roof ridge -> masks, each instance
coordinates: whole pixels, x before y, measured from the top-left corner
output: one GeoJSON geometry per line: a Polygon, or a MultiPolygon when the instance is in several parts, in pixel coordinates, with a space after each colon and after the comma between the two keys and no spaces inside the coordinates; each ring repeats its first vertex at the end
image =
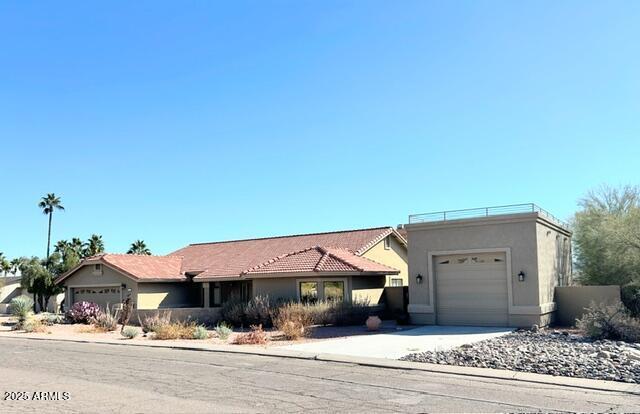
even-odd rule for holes
{"type": "MultiPolygon", "coordinates": [[[[333,258],[350,267],[355,269],[360,272],[363,272],[364,270],[363,268],[347,261],[347,260],[343,259],[338,256],[334,254],[329,250],[326,250],[327,254],[331,256],[333,258]]],[[[336,250],[343,250],[352,255],[357,256],[357,255],[353,253],[346,249],[334,248],[336,250]]]]}
{"type": "Polygon", "coordinates": [[[371,230],[384,229],[393,229],[393,226],[382,226],[378,227],[375,227],[358,229],[342,230],[324,232],[308,233],[303,233],[290,235],[263,237],[243,239],[237,239],[221,241],[208,242],[192,243],[187,246],[206,245],[215,244],[234,243],[232,242],[251,241],[261,240],[278,239],[295,237],[306,236],[310,236],[330,234],[345,233],[351,233],[371,230]]]}
{"type": "Polygon", "coordinates": [[[311,250],[321,248],[315,245],[307,248],[289,252],[272,258],[264,262],[243,271],[239,273],[242,275],[247,274],[267,266],[280,260],[287,257],[291,256],[311,250]]]}

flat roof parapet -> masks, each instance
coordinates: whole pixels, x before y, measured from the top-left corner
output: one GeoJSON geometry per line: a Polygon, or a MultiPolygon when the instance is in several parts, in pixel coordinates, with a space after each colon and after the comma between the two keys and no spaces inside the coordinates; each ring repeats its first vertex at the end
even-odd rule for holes
{"type": "Polygon", "coordinates": [[[408,224],[449,221],[498,216],[505,215],[538,213],[538,215],[565,229],[569,230],[569,223],[559,219],[547,211],[533,203],[526,203],[524,204],[518,204],[486,207],[425,213],[409,215],[408,224]]]}

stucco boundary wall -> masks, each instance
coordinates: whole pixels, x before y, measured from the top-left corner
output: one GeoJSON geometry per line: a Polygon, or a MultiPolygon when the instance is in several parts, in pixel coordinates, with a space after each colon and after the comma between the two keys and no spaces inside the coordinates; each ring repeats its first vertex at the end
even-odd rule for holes
{"type": "Polygon", "coordinates": [[[617,304],[621,302],[620,290],[620,286],[616,285],[608,285],[606,286],[577,286],[555,287],[556,317],[556,325],[563,326],[571,326],[575,325],[575,321],[583,315],[586,308],[593,303],[617,304]]]}
{"type": "Polygon", "coordinates": [[[139,318],[141,319],[146,316],[152,316],[158,314],[162,315],[168,312],[172,312],[170,318],[172,322],[178,322],[195,321],[196,323],[211,326],[217,325],[221,318],[221,308],[217,307],[215,308],[167,308],[143,310],[136,310],[134,311],[130,320],[130,324],[135,325],[139,325],[139,318]]]}

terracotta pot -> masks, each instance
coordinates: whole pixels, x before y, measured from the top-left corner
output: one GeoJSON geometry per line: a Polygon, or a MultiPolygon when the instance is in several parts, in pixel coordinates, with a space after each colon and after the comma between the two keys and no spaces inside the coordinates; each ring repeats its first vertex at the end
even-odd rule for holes
{"type": "Polygon", "coordinates": [[[379,329],[382,322],[380,318],[377,316],[370,316],[366,321],[366,325],[369,331],[376,331],[379,329]]]}

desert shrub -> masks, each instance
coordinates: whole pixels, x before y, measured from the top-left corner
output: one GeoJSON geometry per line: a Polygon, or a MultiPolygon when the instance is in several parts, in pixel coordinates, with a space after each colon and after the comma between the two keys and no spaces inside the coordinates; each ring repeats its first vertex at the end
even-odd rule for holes
{"type": "Polygon", "coordinates": [[[621,287],[621,300],[628,310],[633,317],[640,317],[640,283],[633,283],[621,287]]]}
{"type": "Polygon", "coordinates": [[[128,339],[132,339],[136,337],[138,334],[138,329],[132,326],[127,326],[121,331],[122,336],[128,339]]]}
{"type": "Polygon", "coordinates": [[[215,327],[215,331],[220,339],[226,341],[233,331],[232,330],[230,326],[223,322],[222,322],[215,327]]]}
{"type": "Polygon", "coordinates": [[[18,318],[18,323],[20,324],[25,321],[32,312],[33,307],[34,303],[32,299],[27,296],[23,295],[14,298],[10,301],[9,310],[12,315],[18,318]]]}
{"type": "Polygon", "coordinates": [[[46,327],[39,319],[32,317],[28,317],[22,324],[22,328],[25,332],[30,333],[35,333],[35,332],[39,333],[46,332],[46,327]]]}
{"type": "Polygon", "coordinates": [[[64,315],[60,314],[50,313],[42,313],[38,315],[38,316],[43,325],[50,326],[63,323],[65,319],[64,315]]]}
{"type": "Polygon", "coordinates": [[[196,326],[194,330],[193,331],[193,338],[196,339],[206,339],[209,337],[209,333],[205,327],[200,325],[201,326],[196,326]]]}
{"type": "Polygon", "coordinates": [[[113,331],[117,329],[118,319],[115,314],[111,313],[108,306],[107,307],[105,312],[101,312],[95,317],[90,317],[90,323],[95,327],[97,331],[102,331],[106,332],[113,331]]]}
{"type": "Polygon", "coordinates": [[[263,345],[267,343],[268,339],[267,335],[263,329],[261,325],[251,325],[251,331],[237,336],[234,343],[240,345],[263,345]]]}
{"type": "Polygon", "coordinates": [[[272,326],[271,315],[270,316],[271,310],[270,301],[268,296],[256,296],[246,303],[244,307],[244,322],[248,325],[261,325],[267,327],[272,326]]]}
{"type": "Polygon", "coordinates": [[[585,312],[581,318],[577,320],[576,326],[584,332],[588,336],[594,339],[602,339],[619,340],[631,342],[640,342],[640,320],[632,317],[624,307],[623,305],[592,304],[585,312]]]}
{"type": "Polygon", "coordinates": [[[229,323],[234,326],[242,326],[244,322],[245,309],[246,303],[236,296],[232,296],[222,305],[221,312],[221,318],[225,321],[229,323]]]}
{"type": "Polygon", "coordinates": [[[370,304],[368,299],[354,299],[353,301],[347,302],[335,302],[335,324],[340,326],[353,325],[362,325],[371,314],[370,304]]]}
{"type": "Polygon", "coordinates": [[[170,324],[171,315],[171,311],[164,312],[161,314],[157,311],[152,315],[141,318],[138,314],[139,323],[144,333],[151,333],[156,331],[160,327],[165,326],[170,324]]]}
{"type": "Polygon", "coordinates": [[[281,306],[272,312],[273,325],[280,331],[281,331],[286,339],[296,340],[308,334],[309,332],[309,327],[314,324],[312,313],[305,305],[297,303],[288,303],[281,306]]]}
{"type": "Polygon", "coordinates": [[[195,323],[191,322],[190,323],[184,322],[175,322],[157,326],[155,328],[153,339],[162,340],[189,339],[193,339],[196,327],[195,323]]]}
{"type": "Polygon", "coordinates": [[[313,304],[301,304],[309,315],[313,322],[313,324],[326,326],[336,324],[336,318],[337,314],[336,309],[338,302],[332,301],[319,301],[313,304]]]}
{"type": "Polygon", "coordinates": [[[73,305],[66,314],[68,319],[75,323],[82,323],[86,324],[90,323],[91,319],[98,317],[99,314],[102,313],[99,307],[96,303],[83,301],[72,304],[73,305]]]}

